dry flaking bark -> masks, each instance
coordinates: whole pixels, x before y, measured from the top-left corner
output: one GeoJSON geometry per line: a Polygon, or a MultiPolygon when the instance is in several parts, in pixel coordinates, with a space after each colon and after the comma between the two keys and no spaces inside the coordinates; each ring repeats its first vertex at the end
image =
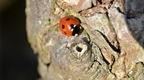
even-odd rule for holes
{"type": "Polygon", "coordinates": [[[143,80],[144,78],[144,36],[143,38],[144,30],[144,5],[143,7],[144,1],[142,0],[85,0],[27,0],[27,6],[26,10],[27,18],[27,27],[28,39],[38,58],[39,64],[38,69],[40,76],[40,80],[143,80]],[[61,34],[58,27],[58,22],[60,18],[67,15],[72,15],[78,17],[81,21],[81,25],[84,29],[82,33],[77,37],[68,38],[61,34]]]}

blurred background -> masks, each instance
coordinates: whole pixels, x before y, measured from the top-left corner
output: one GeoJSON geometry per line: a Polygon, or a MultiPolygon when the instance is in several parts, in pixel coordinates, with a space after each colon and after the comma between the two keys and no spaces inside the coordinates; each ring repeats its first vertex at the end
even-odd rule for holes
{"type": "Polygon", "coordinates": [[[37,76],[38,78],[37,67],[37,60],[36,55],[34,55],[29,43],[28,44],[26,33],[26,23],[25,6],[25,0],[0,0],[0,14],[1,12],[0,21],[0,50],[2,53],[0,57],[1,64],[2,66],[1,70],[2,76],[1,74],[0,80],[36,80],[37,76]]]}

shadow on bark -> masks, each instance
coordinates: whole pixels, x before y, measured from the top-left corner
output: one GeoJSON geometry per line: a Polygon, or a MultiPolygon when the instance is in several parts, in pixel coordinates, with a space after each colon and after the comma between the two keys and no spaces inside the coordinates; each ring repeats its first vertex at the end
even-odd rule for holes
{"type": "Polygon", "coordinates": [[[14,2],[6,8],[2,10],[1,23],[2,27],[1,28],[2,33],[0,36],[2,36],[1,40],[2,42],[2,80],[36,80],[37,78],[38,73],[37,72],[37,64],[38,66],[37,57],[38,56],[34,55],[33,51],[30,47],[30,45],[27,40],[26,25],[25,5],[25,0],[14,0],[14,2]]]}

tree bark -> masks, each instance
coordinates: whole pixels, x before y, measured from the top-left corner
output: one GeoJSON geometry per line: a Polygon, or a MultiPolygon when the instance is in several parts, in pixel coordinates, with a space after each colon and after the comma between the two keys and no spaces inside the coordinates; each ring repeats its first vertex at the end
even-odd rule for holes
{"type": "Polygon", "coordinates": [[[39,64],[38,69],[40,76],[40,80],[144,80],[144,36],[143,38],[144,31],[144,5],[143,7],[144,1],[142,0],[27,0],[26,8],[27,22],[27,29],[28,39],[33,49],[38,57],[39,64]],[[69,37],[63,35],[59,29],[59,22],[60,18],[70,15],[75,16],[81,21],[81,25],[84,30],[81,34],[76,37],[73,36],[69,37]]]}

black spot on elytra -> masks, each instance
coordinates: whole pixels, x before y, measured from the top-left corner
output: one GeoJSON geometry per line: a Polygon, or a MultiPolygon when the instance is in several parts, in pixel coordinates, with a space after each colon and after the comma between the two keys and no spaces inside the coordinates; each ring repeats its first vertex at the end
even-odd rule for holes
{"type": "Polygon", "coordinates": [[[65,35],[68,33],[64,32],[65,35]]]}
{"type": "Polygon", "coordinates": [[[62,25],[62,29],[66,28],[64,27],[66,26],[62,25]]]}
{"type": "Polygon", "coordinates": [[[71,18],[67,18],[66,21],[69,21],[70,19],[71,18]]]}

